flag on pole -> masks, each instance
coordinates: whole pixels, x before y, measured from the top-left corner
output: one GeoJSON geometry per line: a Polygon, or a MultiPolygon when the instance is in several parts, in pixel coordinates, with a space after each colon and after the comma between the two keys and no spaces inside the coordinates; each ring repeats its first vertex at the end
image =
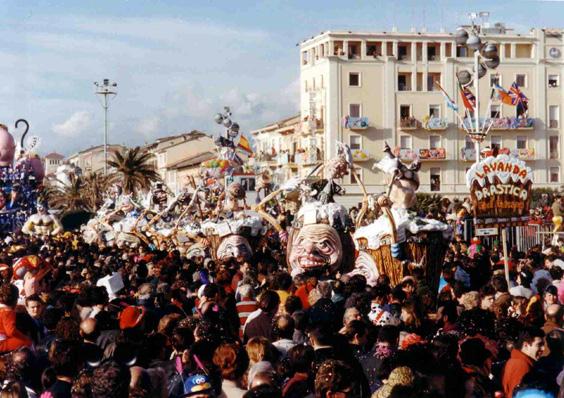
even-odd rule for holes
{"type": "Polygon", "coordinates": [[[516,104],[512,95],[502,87],[496,84],[495,87],[498,93],[498,97],[502,103],[509,105],[515,106],[516,104]]]}
{"type": "Polygon", "coordinates": [[[448,108],[449,108],[456,112],[457,110],[458,112],[458,105],[454,103],[454,102],[442,87],[438,81],[433,82],[436,86],[442,93],[444,97],[448,108]]]}
{"type": "Polygon", "coordinates": [[[514,81],[510,89],[511,90],[509,90],[514,99],[515,104],[517,107],[517,115],[521,115],[527,112],[528,108],[528,99],[525,95],[520,89],[517,83],[515,82],[514,81]]]}
{"type": "Polygon", "coordinates": [[[460,94],[461,92],[462,101],[466,109],[470,111],[474,111],[476,106],[476,99],[474,95],[470,90],[469,88],[465,87],[463,87],[459,82],[460,94]]]}
{"type": "Polygon", "coordinates": [[[241,135],[237,146],[240,149],[250,154],[253,154],[253,151],[247,138],[243,135],[241,135]]]}

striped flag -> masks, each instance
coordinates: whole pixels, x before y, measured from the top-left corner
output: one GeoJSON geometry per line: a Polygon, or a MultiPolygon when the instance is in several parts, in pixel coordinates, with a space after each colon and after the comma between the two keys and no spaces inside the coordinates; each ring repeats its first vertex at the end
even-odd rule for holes
{"type": "Polygon", "coordinates": [[[476,99],[474,95],[470,90],[470,89],[459,84],[460,91],[462,99],[462,101],[466,109],[470,111],[474,111],[476,106],[476,99]]]}
{"type": "Polygon", "coordinates": [[[457,110],[458,112],[458,105],[454,103],[454,102],[446,92],[443,88],[438,81],[433,82],[436,86],[442,93],[444,97],[448,108],[449,108],[456,112],[457,110]]]}
{"type": "Polygon", "coordinates": [[[241,135],[237,146],[240,149],[250,154],[254,153],[249,142],[247,138],[243,135],[241,135]]]}

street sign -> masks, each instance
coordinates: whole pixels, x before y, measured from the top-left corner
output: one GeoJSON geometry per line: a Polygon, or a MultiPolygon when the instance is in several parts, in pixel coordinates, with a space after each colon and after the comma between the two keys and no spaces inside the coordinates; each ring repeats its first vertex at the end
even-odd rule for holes
{"type": "Polygon", "coordinates": [[[491,228],[477,228],[476,231],[475,235],[478,236],[497,236],[498,234],[498,229],[497,227],[493,227],[491,228]]]}

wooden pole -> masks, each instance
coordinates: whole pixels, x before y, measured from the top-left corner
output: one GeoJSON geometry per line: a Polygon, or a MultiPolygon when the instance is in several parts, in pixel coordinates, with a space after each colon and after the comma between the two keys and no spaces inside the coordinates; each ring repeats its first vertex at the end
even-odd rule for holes
{"type": "Polygon", "coordinates": [[[509,287],[510,280],[509,275],[509,262],[507,246],[507,239],[506,228],[502,226],[501,231],[502,242],[504,261],[504,266],[505,276],[509,287]]]}

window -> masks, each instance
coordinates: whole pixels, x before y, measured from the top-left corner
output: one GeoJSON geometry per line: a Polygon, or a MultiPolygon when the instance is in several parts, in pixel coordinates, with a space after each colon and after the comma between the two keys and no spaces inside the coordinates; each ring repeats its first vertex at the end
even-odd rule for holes
{"type": "Polygon", "coordinates": [[[457,48],[457,52],[456,56],[459,57],[468,57],[468,50],[466,46],[458,46],[457,48]]]}
{"type": "Polygon", "coordinates": [[[400,118],[402,119],[411,117],[411,105],[400,105],[400,118]]]}
{"type": "Polygon", "coordinates": [[[501,106],[499,105],[491,105],[490,112],[490,118],[494,119],[496,118],[500,118],[501,116],[501,106]]]}
{"type": "Polygon", "coordinates": [[[441,111],[440,113],[441,108],[440,105],[430,105],[429,108],[429,116],[439,118],[441,111]]]}
{"type": "Polygon", "coordinates": [[[302,51],[302,65],[307,65],[308,61],[308,52],[306,51],[302,51]]]}
{"type": "Polygon", "coordinates": [[[550,105],[549,108],[549,128],[558,128],[559,126],[559,106],[557,105],[550,105]]]}
{"type": "Polygon", "coordinates": [[[405,44],[402,44],[398,45],[398,59],[401,60],[407,60],[408,58],[408,46],[405,44]]]}
{"type": "Polygon", "coordinates": [[[357,182],[355,175],[356,174],[362,181],[363,177],[362,169],[358,167],[353,167],[355,173],[350,172],[350,183],[352,184],[356,184],[357,182]]]}
{"type": "Polygon", "coordinates": [[[353,72],[349,73],[349,86],[354,86],[356,87],[360,86],[360,74],[358,73],[351,73],[353,72]]]}
{"type": "Polygon", "coordinates": [[[361,105],[359,104],[350,104],[349,107],[349,116],[352,117],[361,117],[361,105]]]}
{"type": "Polygon", "coordinates": [[[406,74],[399,74],[398,77],[398,90],[401,91],[406,91],[410,90],[408,88],[409,81],[408,83],[408,75],[406,74]]]}
{"type": "Polygon", "coordinates": [[[502,146],[502,140],[501,136],[491,136],[491,144],[492,150],[495,145],[497,148],[501,148],[502,146]]]}
{"type": "Polygon", "coordinates": [[[436,91],[438,90],[435,85],[435,82],[441,83],[441,74],[439,73],[429,73],[427,77],[427,91],[436,91]]]}
{"type": "Polygon", "coordinates": [[[559,136],[550,136],[549,139],[549,159],[559,159],[559,136]]]}
{"type": "Polygon", "coordinates": [[[357,135],[352,135],[348,138],[350,138],[350,149],[353,150],[358,150],[362,149],[362,145],[361,136],[357,135]]]}
{"type": "Polygon", "coordinates": [[[555,74],[552,74],[548,75],[548,87],[550,88],[554,88],[559,87],[559,75],[555,74]]]}
{"type": "Polygon", "coordinates": [[[517,149],[527,149],[527,138],[523,136],[517,136],[516,139],[516,145],[517,149]]]}
{"type": "Polygon", "coordinates": [[[434,61],[438,60],[437,48],[435,45],[429,44],[428,43],[427,52],[427,57],[428,61],[434,61]]]}
{"type": "Polygon", "coordinates": [[[440,191],[441,179],[440,170],[441,172],[440,168],[431,168],[430,171],[430,190],[434,192],[436,191],[440,191]]]}
{"type": "Polygon", "coordinates": [[[515,80],[515,81],[519,87],[526,87],[527,85],[527,83],[526,74],[517,74],[515,80]]]}
{"type": "Polygon", "coordinates": [[[441,147],[441,137],[437,135],[430,135],[429,138],[429,148],[432,149],[436,149],[441,147]]]}
{"type": "Polygon", "coordinates": [[[558,166],[554,167],[550,167],[550,176],[549,176],[551,184],[552,183],[558,183],[560,179],[560,170],[558,166]]]}
{"type": "Polygon", "coordinates": [[[412,147],[412,137],[407,135],[403,135],[401,136],[400,137],[400,149],[411,149],[412,147]]]}
{"type": "Polygon", "coordinates": [[[501,79],[499,74],[491,74],[490,77],[490,87],[494,87],[497,85],[501,86],[501,79]]]}

